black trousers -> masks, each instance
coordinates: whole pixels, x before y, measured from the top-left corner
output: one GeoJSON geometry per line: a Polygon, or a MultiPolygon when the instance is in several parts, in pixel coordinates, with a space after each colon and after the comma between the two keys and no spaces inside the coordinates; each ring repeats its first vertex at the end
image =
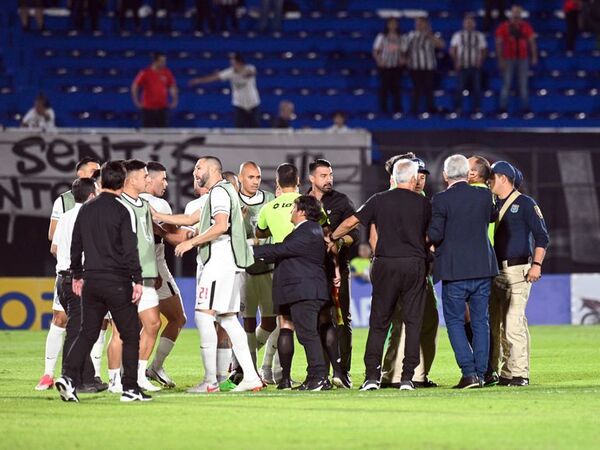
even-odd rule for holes
{"type": "Polygon", "coordinates": [[[124,389],[137,389],[137,371],[139,355],[139,339],[140,327],[136,305],[131,302],[132,288],[131,281],[85,280],[82,293],[83,319],[80,331],[66,358],[63,373],[74,380],[74,384],[78,385],[79,378],[83,365],[99,335],[104,317],[109,310],[119,331],[123,346],[122,362],[123,370],[122,384],[124,389]]]}
{"type": "Polygon", "coordinates": [[[234,124],[235,128],[258,128],[260,125],[260,113],[258,106],[249,110],[238,107],[234,107],[234,124]]]}
{"type": "Polygon", "coordinates": [[[579,28],[579,11],[574,10],[568,12],[565,17],[566,21],[566,34],[565,38],[567,51],[574,51],[576,42],[577,35],[579,28]]]}
{"type": "Polygon", "coordinates": [[[371,277],[373,286],[372,303],[369,324],[369,330],[364,358],[367,379],[380,379],[384,343],[389,329],[392,317],[398,301],[401,301],[402,315],[405,328],[405,350],[401,380],[412,380],[414,372],[420,360],[420,338],[425,302],[426,275],[425,260],[418,258],[399,258],[375,257],[372,268],[371,277]]]}
{"type": "Polygon", "coordinates": [[[318,328],[319,314],[322,308],[328,303],[324,300],[302,300],[289,305],[289,310],[299,342],[304,347],[308,366],[307,371],[308,378],[322,378],[328,375],[318,328]]]}
{"type": "Polygon", "coordinates": [[[391,96],[392,100],[392,112],[402,112],[402,107],[400,91],[400,86],[402,74],[402,67],[395,67],[391,68],[378,68],[379,78],[379,104],[381,112],[388,113],[388,97],[391,96]]]}
{"type": "Polygon", "coordinates": [[[147,128],[164,128],[168,127],[168,109],[142,109],[142,127],[147,128]]]}
{"type": "Polygon", "coordinates": [[[339,293],[339,299],[343,320],[343,325],[338,325],[338,337],[341,360],[341,367],[344,372],[350,372],[351,368],[352,346],[352,322],[350,305],[351,301],[350,282],[350,272],[345,270],[341,270],[341,283],[339,293]]]}
{"type": "MultiPolygon", "coordinates": [[[[71,348],[80,331],[82,322],[82,311],[81,298],[72,292],[72,282],[71,277],[64,277],[59,275],[57,282],[57,289],[59,300],[67,315],[68,319],[66,327],[66,337],[63,345],[62,360],[63,368],[65,364],[66,356],[71,348]]],[[[91,384],[94,382],[95,372],[91,357],[88,353],[88,357],[85,360],[80,375],[81,384],[91,384]]]]}
{"type": "Polygon", "coordinates": [[[411,102],[411,112],[416,113],[419,111],[421,100],[424,97],[426,104],[426,110],[431,113],[435,111],[434,98],[434,80],[435,70],[411,70],[410,74],[413,85],[413,94],[411,102]]]}

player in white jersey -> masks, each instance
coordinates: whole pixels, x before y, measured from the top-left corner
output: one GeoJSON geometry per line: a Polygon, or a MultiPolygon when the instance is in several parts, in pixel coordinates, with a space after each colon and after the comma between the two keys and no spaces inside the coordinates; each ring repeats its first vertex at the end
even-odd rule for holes
{"type": "MultiPolygon", "coordinates": [[[[59,300],[57,292],[55,287],[52,309],[53,315],[46,340],[45,353],[45,364],[44,373],[39,382],[34,389],[39,390],[45,390],[53,387],[54,382],[53,378],[57,359],[63,344],[63,340],[66,330],[67,316],[59,300]]],[[[62,214],[71,209],[75,206],[75,201],[70,190],[60,195],[54,202],[49,225],[48,236],[49,241],[52,242],[56,227],[62,214]]],[[[100,168],[99,162],[93,158],[85,157],[76,164],[76,172],[77,178],[91,178],[95,171],[100,168]]],[[[95,357],[99,350],[100,358],[102,354],[104,339],[104,334],[101,333],[97,342],[92,351],[94,363],[101,361],[95,357]]],[[[99,372],[95,375],[99,376],[99,372]]]]}
{"type": "MultiPolygon", "coordinates": [[[[159,275],[159,286],[157,290],[159,298],[159,311],[167,319],[167,323],[160,337],[154,359],[146,371],[146,375],[166,387],[175,387],[175,384],[165,371],[163,367],[164,361],[170,353],[181,330],[186,322],[186,318],[180,292],[168,267],[165,258],[165,245],[162,237],[155,234],[155,243],[156,257],[159,275]]],[[[139,195],[146,200],[155,211],[165,214],[172,214],[172,210],[167,201],[162,198],[168,185],[166,169],[161,163],[151,161],[147,163],[149,179],[145,193],[139,195]]],[[[173,229],[164,230],[175,234],[178,230],[173,225],[173,229]]],[[[163,226],[169,229],[169,224],[163,226]]]]}
{"type": "MultiPolygon", "coordinates": [[[[250,350],[256,364],[257,353],[266,343],[266,348],[261,371],[262,378],[269,384],[275,384],[272,368],[273,358],[277,349],[277,340],[279,333],[273,308],[272,291],[272,266],[259,261],[247,269],[244,275],[244,285],[242,291],[242,314],[250,350]],[[260,310],[260,325],[257,326],[257,314],[260,310]]],[[[244,219],[247,237],[253,244],[256,237],[255,230],[257,225],[259,213],[262,206],[275,198],[273,194],[260,189],[261,181],[261,169],[257,164],[251,161],[241,163],[238,177],[240,181],[240,188],[239,195],[243,209],[245,210],[244,219]]]]}

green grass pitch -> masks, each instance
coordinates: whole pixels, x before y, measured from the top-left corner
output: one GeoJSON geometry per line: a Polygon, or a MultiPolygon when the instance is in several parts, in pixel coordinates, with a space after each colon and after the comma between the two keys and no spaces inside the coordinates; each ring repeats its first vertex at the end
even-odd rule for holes
{"type": "MultiPolygon", "coordinates": [[[[439,351],[430,377],[442,387],[408,392],[389,389],[364,393],[357,390],[363,375],[362,355],[367,330],[355,330],[353,370],[354,390],[315,393],[279,392],[272,387],[259,393],[243,394],[222,393],[203,396],[185,394],[184,390],[202,377],[197,331],[184,331],[165,367],[178,383],[178,389],[157,393],[151,403],[122,404],[112,394],[81,395],[81,404],[68,404],[60,401],[56,391],[37,392],[33,390],[43,370],[43,355],[46,332],[0,332],[0,449],[175,449],[184,448],[213,449],[296,449],[363,449],[367,448],[446,449],[559,449],[600,448],[600,327],[532,327],[532,385],[526,388],[497,387],[464,391],[449,389],[460,377],[444,329],[440,329],[439,351]]],[[[296,343],[293,378],[302,381],[305,360],[302,348],[296,343]]],[[[103,370],[107,379],[106,364],[103,360],[103,370]]]]}

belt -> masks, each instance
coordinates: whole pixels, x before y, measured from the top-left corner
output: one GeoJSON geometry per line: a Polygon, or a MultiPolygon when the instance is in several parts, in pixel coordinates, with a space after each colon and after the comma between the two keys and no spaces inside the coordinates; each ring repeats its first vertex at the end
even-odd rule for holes
{"type": "Polygon", "coordinates": [[[71,276],[71,272],[69,271],[60,271],[59,270],[58,275],[62,277],[66,277],[71,276]]]}
{"type": "Polygon", "coordinates": [[[525,265],[531,263],[531,257],[521,257],[519,258],[513,258],[501,261],[500,264],[503,268],[520,265],[525,265]]]}

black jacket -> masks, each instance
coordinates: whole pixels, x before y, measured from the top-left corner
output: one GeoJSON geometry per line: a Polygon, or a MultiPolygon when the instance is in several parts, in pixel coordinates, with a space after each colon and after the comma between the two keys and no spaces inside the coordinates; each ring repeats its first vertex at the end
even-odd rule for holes
{"type": "Polygon", "coordinates": [[[326,252],[326,247],[321,226],[317,222],[308,221],[303,223],[294,230],[280,244],[267,244],[254,247],[254,255],[256,259],[261,259],[269,263],[276,263],[273,278],[273,298],[276,305],[290,304],[302,300],[326,300],[330,298],[324,264],[326,252]]]}
{"type": "Polygon", "coordinates": [[[471,186],[465,182],[458,182],[442,192],[435,195],[432,200],[432,217],[427,234],[435,247],[434,280],[454,281],[490,277],[494,277],[499,273],[495,254],[488,237],[488,225],[496,216],[491,191],[471,186]]]}
{"type": "Polygon", "coordinates": [[[98,279],[118,281],[130,280],[136,283],[142,283],[141,269],[137,244],[137,238],[134,232],[132,223],[135,219],[123,205],[118,200],[116,195],[102,192],[99,196],[83,205],[77,217],[74,227],[71,246],[71,271],[74,279],[98,279]],[[85,255],[85,260],[82,265],[82,251],[85,255]]]}

